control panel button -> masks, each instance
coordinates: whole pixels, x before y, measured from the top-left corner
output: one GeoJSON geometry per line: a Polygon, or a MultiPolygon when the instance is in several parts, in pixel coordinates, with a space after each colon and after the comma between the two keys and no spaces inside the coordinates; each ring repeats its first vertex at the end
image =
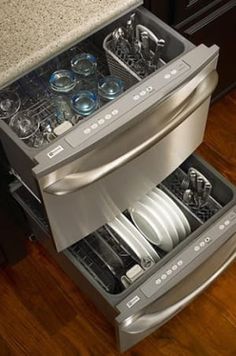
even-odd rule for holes
{"type": "Polygon", "coordinates": [[[194,249],[194,251],[198,252],[200,249],[200,247],[199,246],[195,246],[194,249]]]}
{"type": "Polygon", "coordinates": [[[173,265],[172,268],[173,271],[177,270],[178,266],[177,268],[177,265],[173,265]]]}
{"type": "Polygon", "coordinates": [[[174,69],[172,71],[171,69],[171,74],[174,75],[178,72],[176,71],[178,70],[174,69]]]}
{"type": "Polygon", "coordinates": [[[181,260],[180,259],[177,263],[178,266],[182,266],[183,265],[183,261],[181,260]]]}
{"type": "Polygon", "coordinates": [[[156,282],[154,283],[158,285],[162,283],[160,282],[162,282],[160,278],[159,278],[155,281],[156,282]]]}
{"type": "Polygon", "coordinates": [[[169,74],[165,74],[164,78],[167,79],[168,79],[172,76],[169,74]]]}
{"type": "Polygon", "coordinates": [[[200,247],[204,247],[205,246],[205,242],[203,241],[200,242],[200,247]]]}
{"type": "Polygon", "coordinates": [[[153,87],[151,86],[147,87],[146,90],[147,92],[151,92],[153,89],[153,87]]]}
{"type": "Polygon", "coordinates": [[[110,120],[112,117],[112,115],[108,114],[106,114],[105,117],[106,120],[110,120]]]}
{"type": "Polygon", "coordinates": [[[98,124],[97,123],[93,123],[91,126],[92,129],[96,129],[98,126],[98,124]]]}
{"type": "Polygon", "coordinates": [[[144,90],[140,92],[140,96],[144,96],[146,93],[146,91],[144,90]]]}
{"type": "Polygon", "coordinates": [[[220,226],[219,224],[219,229],[222,230],[226,227],[222,224],[220,226]]]}
{"type": "Polygon", "coordinates": [[[208,243],[212,240],[211,239],[210,237],[206,237],[205,240],[206,243],[208,243]]]}
{"type": "Polygon", "coordinates": [[[227,219],[224,223],[225,226],[228,226],[230,223],[229,219],[228,221],[227,219]]]}
{"type": "Polygon", "coordinates": [[[88,134],[92,131],[91,130],[90,128],[86,128],[86,130],[85,128],[83,132],[85,133],[83,134],[88,134]]]}
{"type": "Polygon", "coordinates": [[[168,270],[167,270],[166,274],[169,275],[173,274],[172,273],[172,270],[170,269],[168,270]]]}
{"type": "Polygon", "coordinates": [[[165,275],[164,273],[161,277],[162,280],[165,280],[167,277],[166,273],[165,275]]]}
{"type": "Polygon", "coordinates": [[[140,96],[139,95],[135,95],[133,98],[135,101],[139,100],[140,96]]]}
{"type": "Polygon", "coordinates": [[[112,112],[112,116],[113,114],[114,116],[118,114],[118,110],[116,109],[115,108],[112,112]]]}
{"type": "Polygon", "coordinates": [[[98,124],[101,125],[105,123],[105,120],[102,118],[98,120],[98,124]]]}

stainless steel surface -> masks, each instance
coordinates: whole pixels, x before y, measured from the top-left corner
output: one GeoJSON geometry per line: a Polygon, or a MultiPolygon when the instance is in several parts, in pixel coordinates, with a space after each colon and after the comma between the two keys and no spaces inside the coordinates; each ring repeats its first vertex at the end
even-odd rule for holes
{"type": "MultiPolygon", "coordinates": [[[[97,168],[93,167],[88,171],[80,172],[71,174],[50,185],[44,187],[44,191],[47,193],[57,195],[63,195],[74,192],[87,186],[95,182],[100,179],[139,156],[144,152],[156,144],[172,130],[175,128],[196,110],[211,94],[217,85],[218,77],[216,71],[213,71],[205,78],[198,80],[196,85],[196,78],[188,83],[176,93],[161,104],[158,113],[158,114],[161,125],[156,127],[154,134],[145,141],[131,150],[126,152],[124,155],[110,161],[97,168]],[[163,121],[166,124],[163,126],[163,121]]],[[[146,118],[145,125],[149,125],[146,118]]]]}
{"type": "Polygon", "coordinates": [[[227,240],[221,248],[220,248],[203,263],[197,266],[197,268],[177,285],[161,297],[150,303],[147,307],[142,309],[139,313],[135,313],[122,321],[120,317],[117,318],[116,330],[117,332],[118,344],[121,352],[123,352],[137,343],[162,325],[175,315],[195,298],[215,280],[236,258],[236,234],[233,234],[230,239],[227,240]]]}
{"type": "MultiPolygon", "coordinates": [[[[49,218],[53,236],[58,250],[62,250],[107,222],[123,211],[135,201],[137,197],[147,192],[160,182],[176,168],[197,148],[203,137],[206,120],[209,104],[209,99],[185,121],[174,130],[167,135],[161,142],[129,164],[120,168],[112,174],[105,177],[94,184],[87,187],[75,193],[60,196],[43,193],[44,202],[49,218]],[[194,136],[190,138],[189,132],[194,132],[194,136]],[[122,187],[122,195],[119,188],[122,181],[122,187]],[[162,166],[161,170],[155,168],[162,166]],[[94,219],[89,219],[90,215],[94,219]],[[69,232],[67,226],[70,226],[69,232]]],[[[117,146],[113,140],[114,148],[121,147],[125,147],[126,143],[122,140],[117,146]]],[[[56,180],[56,171],[53,176],[56,180]]],[[[107,154],[111,152],[107,149],[107,154]]]]}

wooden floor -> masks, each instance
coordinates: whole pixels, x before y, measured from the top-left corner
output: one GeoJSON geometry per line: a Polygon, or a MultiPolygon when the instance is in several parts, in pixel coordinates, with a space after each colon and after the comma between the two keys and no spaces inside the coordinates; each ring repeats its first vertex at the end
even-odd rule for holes
{"type": "MultiPolygon", "coordinates": [[[[2,270],[0,274],[0,355],[67,355],[119,355],[116,350],[113,329],[103,317],[88,300],[83,296],[75,285],[59,268],[42,249],[38,244],[28,242],[28,256],[23,260],[13,267],[2,270]]],[[[158,355],[183,356],[187,355],[230,356],[236,355],[236,262],[199,297],[177,316],[159,330],[124,355],[158,355]]],[[[233,91],[211,107],[204,144],[199,148],[200,154],[204,157],[230,180],[236,184],[236,91],[233,91]]],[[[24,232],[11,219],[2,206],[0,212],[0,233],[20,235],[24,232]]]]}

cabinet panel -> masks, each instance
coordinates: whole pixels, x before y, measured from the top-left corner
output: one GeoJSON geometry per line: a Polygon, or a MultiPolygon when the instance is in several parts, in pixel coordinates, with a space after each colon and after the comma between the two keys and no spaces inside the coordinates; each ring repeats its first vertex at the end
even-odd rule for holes
{"type": "Polygon", "coordinates": [[[161,0],[157,1],[153,0],[145,0],[144,2],[144,6],[157,16],[163,21],[167,23],[167,24],[171,24],[172,22],[172,0],[161,0]]]}
{"type": "Polygon", "coordinates": [[[208,0],[174,0],[172,1],[173,5],[173,24],[177,24],[191,16],[195,15],[197,12],[203,9],[208,5],[212,6],[222,1],[223,0],[214,0],[216,1],[208,0]]]}
{"type": "Polygon", "coordinates": [[[236,65],[235,67],[236,59],[235,45],[236,31],[236,8],[235,1],[232,0],[227,3],[196,22],[190,22],[189,24],[182,27],[177,26],[176,28],[186,37],[196,45],[203,43],[209,46],[216,43],[220,48],[220,53],[218,65],[219,79],[219,83],[214,95],[214,99],[224,94],[226,91],[235,86],[236,82],[236,65]]]}

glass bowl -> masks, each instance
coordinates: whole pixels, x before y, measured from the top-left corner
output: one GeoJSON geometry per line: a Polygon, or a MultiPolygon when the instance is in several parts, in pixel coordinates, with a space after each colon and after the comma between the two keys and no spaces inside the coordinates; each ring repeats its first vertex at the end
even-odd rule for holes
{"type": "Polygon", "coordinates": [[[114,100],[116,98],[124,91],[124,82],[120,79],[114,76],[107,76],[99,80],[98,91],[99,95],[103,100],[108,101],[114,100]]]}
{"type": "Polygon", "coordinates": [[[98,98],[96,94],[94,92],[86,90],[80,90],[82,91],[78,91],[76,95],[72,97],[71,102],[72,107],[76,113],[80,114],[82,116],[87,116],[89,115],[97,109],[98,105],[98,98]]]}
{"type": "Polygon", "coordinates": [[[49,80],[50,88],[57,92],[64,93],[66,93],[74,89],[76,85],[77,82],[75,74],[72,71],[68,70],[60,70],[53,72],[49,80]]]}
{"type": "Polygon", "coordinates": [[[72,70],[80,76],[83,77],[88,77],[95,74],[96,72],[97,66],[97,62],[96,57],[91,54],[87,53],[81,53],[83,54],[79,54],[73,57],[71,61],[71,66],[72,70]]]}

